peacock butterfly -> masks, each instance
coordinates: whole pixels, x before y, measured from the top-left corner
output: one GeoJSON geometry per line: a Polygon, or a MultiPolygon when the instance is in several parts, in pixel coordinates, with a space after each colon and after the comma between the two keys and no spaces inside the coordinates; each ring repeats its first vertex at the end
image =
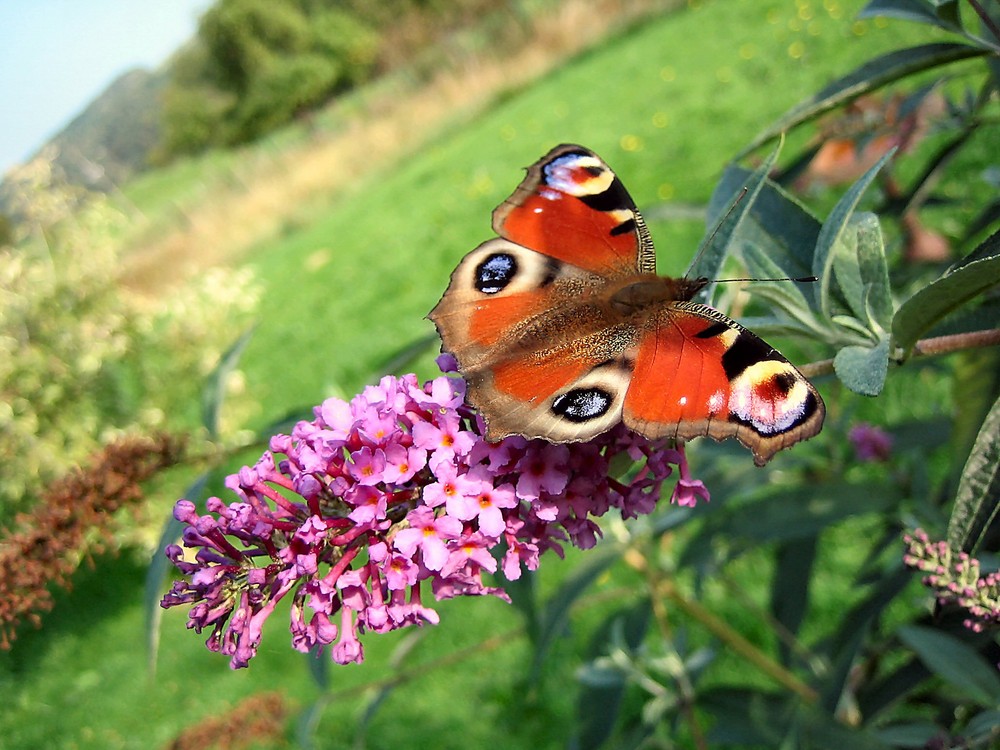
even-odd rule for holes
{"type": "Polygon", "coordinates": [[[453,354],[468,385],[467,401],[484,416],[490,441],[514,434],[558,443],[588,440],[621,422],[646,438],[734,437],[751,450],[760,467],[778,451],[819,433],[826,409],[816,389],[777,351],[724,314],[691,300],[708,280],[656,276],[653,240],[632,199],[610,167],[592,151],[577,145],[559,145],[534,164],[512,195],[494,210],[492,225],[499,237],[483,242],[459,263],[442,298],[429,315],[441,337],[444,351],[453,354]]]}

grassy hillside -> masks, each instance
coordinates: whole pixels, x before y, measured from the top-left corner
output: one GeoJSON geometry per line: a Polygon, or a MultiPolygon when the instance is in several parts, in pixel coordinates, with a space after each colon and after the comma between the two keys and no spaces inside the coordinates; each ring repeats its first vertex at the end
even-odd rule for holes
{"type": "MultiPolygon", "coordinates": [[[[381,119],[360,94],[350,115],[370,117],[354,131],[342,109],[333,115],[344,172],[303,186],[294,179],[330,144],[293,129],[256,148],[205,157],[144,178],[124,191],[151,223],[131,237],[133,252],[149,261],[130,281],[150,293],[168,293],[175,277],[217,261],[252,268],[263,290],[257,330],[242,360],[247,389],[257,398],[256,428],[332,393],[351,394],[396,350],[433,332],[425,316],[446,286],[449,273],[465,252],[490,235],[489,212],[521,180],[521,170],[557,142],[577,141],[597,150],[617,171],[641,207],[705,203],[725,161],[774,117],[833,77],[878,51],[927,36],[908,27],[850,23],[861,1],[717,0],[639,23],[531,82],[503,87],[503,67],[481,69],[482,91],[468,78],[467,102],[448,118],[415,111],[413,129],[379,130],[381,119]],[[211,243],[187,247],[184,257],[141,244],[137,239],[178,232],[217,198],[229,208],[229,229],[243,238],[217,255],[211,243]],[[240,202],[261,180],[273,188],[260,203],[240,202]],[[268,221],[254,225],[254,213],[272,210],[268,221]],[[296,168],[281,158],[296,153],[296,168]]],[[[45,621],[45,631],[25,633],[11,653],[0,655],[1,733],[4,748],[160,748],[189,724],[226,712],[246,695],[278,689],[299,709],[319,697],[307,663],[289,649],[279,616],[272,618],[263,649],[251,669],[231,674],[224,659],[205,652],[201,639],[185,631],[182,611],[166,612],[156,674],[148,674],[141,600],[144,561],[99,559],[45,621]]],[[[512,748],[558,747],[573,725],[573,684],[548,684],[528,701],[520,684],[527,647],[514,610],[499,601],[450,601],[441,605],[442,625],[418,633],[368,638],[364,666],[329,669],[329,701],[320,719],[319,748],[349,748],[366,723],[371,747],[464,748],[497,745],[512,748]],[[361,712],[394,673],[390,652],[411,638],[416,638],[414,661],[427,667],[394,690],[371,718],[361,712]],[[467,648],[472,651],[450,661],[446,655],[467,648]]],[[[703,230],[698,219],[653,222],[662,272],[682,272],[703,230]]],[[[585,640],[594,611],[613,599],[630,574],[618,571],[597,587],[598,598],[577,613],[567,643],[585,640]]],[[[556,646],[558,675],[572,674],[571,647],[556,646]]],[[[570,561],[546,566],[540,586],[572,569],[570,561]]],[[[430,376],[436,344],[419,360],[419,373],[430,376]]]]}

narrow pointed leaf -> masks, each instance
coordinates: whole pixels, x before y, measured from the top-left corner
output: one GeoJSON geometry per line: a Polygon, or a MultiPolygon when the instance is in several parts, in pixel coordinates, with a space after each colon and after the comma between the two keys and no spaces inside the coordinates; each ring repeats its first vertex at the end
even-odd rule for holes
{"type": "Polygon", "coordinates": [[[832,711],[836,709],[852,672],[858,661],[858,656],[864,644],[872,624],[893,601],[912,582],[912,573],[900,564],[896,568],[886,572],[881,579],[871,586],[865,598],[845,612],[832,635],[824,644],[825,654],[831,665],[821,688],[821,703],[832,711]]]}
{"type": "Polygon", "coordinates": [[[856,346],[848,346],[841,349],[834,358],[834,369],[839,379],[854,392],[868,396],[877,396],[883,388],[888,371],[889,341],[888,337],[884,337],[879,343],[872,347],[856,346]]]}
{"type": "Polygon", "coordinates": [[[380,360],[366,380],[370,382],[376,382],[384,375],[406,371],[412,367],[413,363],[439,342],[439,338],[436,333],[430,333],[411,341],[398,348],[380,360]]]}
{"type": "MultiPolygon", "coordinates": [[[[143,600],[143,607],[145,614],[146,640],[149,666],[152,671],[155,666],[158,650],[162,610],[159,605],[165,578],[172,565],[166,554],[166,548],[177,541],[181,536],[185,524],[176,520],[172,513],[163,524],[160,536],[146,573],[143,600]]],[[[186,490],[183,497],[197,503],[204,499],[206,486],[216,472],[212,470],[198,477],[186,490]]]]}
{"type": "Polygon", "coordinates": [[[894,51],[872,59],[850,73],[835,81],[812,97],[793,108],[755,138],[736,158],[741,158],[772,139],[802,123],[871,91],[919,72],[970,58],[988,54],[989,50],[958,43],[933,43],[894,51]]]}
{"type": "Polygon", "coordinates": [[[890,17],[908,21],[930,24],[949,31],[961,31],[961,26],[957,8],[957,3],[953,0],[935,5],[927,0],[871,0],[858,14],[858,18],[890,17]]]}
{"type": "Polygon", "coordinates": [[[813,272],[819,279],[816,291],[816,302],[820,309],[829,317],[831,309],[832,267],[836,245],[847,228],[851,217],[862,196],[884,165],[894,155],[894,149],[887,153],[855,183],[851,187],[838,202],[825,222],[817,240],[816,254],[813,261],[813,272]]]}
{"type": "Polygon", "coordinates": [[[933,188],[939,182],[938,177],[945,167],[957,157],[963,148],[978,131],[978,120],[970,120],[960,133],[937,150],[927,161],[921,174],[915,178],[912,184],[905,194],[893,201],[893,207],[896,214],[901,215],[920,208],[927,200],[933,188]]]}
{"type": "MultiPolygon", "coordinates": [[[[951,358],[953,382],[951,388],[953,393],[962,394],[962,398],[956,400],[949,419],[950,430],[947,438],[951,462],[954,467],[964,467],[972,454],[974,445],[996,400],[996,394],[1000,393],[1000,348],[995,347],[987,350],[961,352],[951,358]]],[[[952,476],[953,495],[957,497],[962,475],[952,476]]],[[[993,327],[1000,327],[1000,319],[992,322],[993,327]]]]}
{"type": "Polygon", "coordinates": [[[977,235],[978,233],[991,226],[996,222],[1000,221],[1000,199],[996,199],[986,204],[972,220],[965,230],[962,237],[961,242],[963,245],[977,235]]]}
{"type": "Polygon", "coordinates": [[[755,492],[752,499],[736,508],[717,511],[706,517],[703,527],[688,541],[677,566],[697,565],[704,557],[713,546],[712,540],[729,537],[733,542],[733,555],[739,554],[741,548],[772,542],[781,542],[809,537],[846,518],[884,511],[897,503],[899,490],[890,484],[867,482],[840,482],[794,487],[768,487],[755,492]]]}
{"type": "MultiPolygon", "coordinates": [[[[791,635],[797,635],[809,605],[810,587],[817,549],[818,535],[788,541],[777,547],[775,574],[771,585],[770,608],[774,617],[791,635]]],[[[782,664],[790,664],[791,651],[783,639],[779,644],[782,664]]]]}
{"type": "Polygon", "coordinates": [[[894,316],[892,326],[893,344],[908,353],[919,338],[943,317],[990,288],[1000,284],[1000,231],[992,235],[972,253],[973,259],[966,258],[935,281],[917,292],[903,303],[894,316]]]}
{"type": "Polygon", "coordinates": [[[831,713],[814,706],[801,707],[800,722],[802,738],[800,747],[814,748],[818,750],[843,750],[847,748],[854,750],[895,750],[892,746],[863,729],[848,727],[836,720],[831,713]]]}
{"type": "MultiPolygon", "coordinates": [[[[586,678],[581,679],[582,685],[577,701],[578,724],[576,730],[578,734],[577,747],[581,750],[598,750],[611,735],[619,717],[627,683],[625,675],[617,670],[590,668],[586,678]]],[[[607,652],[609,642],[620,641],[624,647],[631,651],[639,647],[647,631],[651,615],[651,606],[648,599],[644,599],[625,611],[617,610],[601,625],[591,643],[592,653],[595,657],[607,652]]]]}
{"type": "Polygon", "coordinates": [[[969,720],[964,734],[972,747],[978,746],[974,743],[979,740],[979,746],[986,747],[990,746],[988,741],[990,737],[995,741],[1000,740],[1000,710],[993,709],[981,712],[969,720]]]}
{"type": "Polygon", "coordinates": [[[922,749],[930,746],[931,739],[937,735],[942,734],[943,730],[931,722],[914,722],[912,723],[891,725],[875,730],[876,737],[896,748],[909,748],[922,749]]]}
{"type": "Polygon", "coordinates": [[[914,651],[926,667],[961,693],[981,704],[989,706],[1000,704],[1000,672],[974,649],[953,635],[925,627],[910,625],[901,627],[898,633],[901,640],[914,651]]]}
{"type": "Polygon", "coordinates": [[[959,549],[975,554],[988,529],[996,522],[1000,511],[1000,424],[1000,398],[990,410],[974,443],[960,480],[955,504],[948,530],[948,540],[953,549],[959,549]]]}

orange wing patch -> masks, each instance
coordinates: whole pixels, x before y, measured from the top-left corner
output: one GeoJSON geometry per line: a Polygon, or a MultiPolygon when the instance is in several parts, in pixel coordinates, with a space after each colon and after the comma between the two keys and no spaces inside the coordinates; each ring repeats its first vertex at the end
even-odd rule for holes
{"type": "Polygon", "coordinates": [[[561,352],[545,356],[534,355],[501,363],[493,367],[494,383],[497,389],[523,402],[543,401],[582,376],[590,368],[590,363],[584,360],[568,358],[561,352]]]}
{"type": "Polygon", "coordinates": [[[547,309],[551,302],[547,295],[534,292],[524,292],[478,300],[470,315],[468,335],[470,339],[478,345],[485,347],[490,347],[497,343],[504,335],[511,331],[511,321],[524,321],[547,309]]]}
{"type": "Polygon", "coordinates": [[[656,423],[663,425],[662,435],[675,434],[678,423],[690,421],[703,423],[707,420],[727,417],[730,383],[721,362],[729,340],[739,332],[732,330],[732,337],[724,334],[699,339],[698,335],[712,326],[712,322],[694,316],[667,313],[661,316],[661,323],[644,337],[637,353],[631,382],[625,401],[626,420],[631,424],[656,423]]]}

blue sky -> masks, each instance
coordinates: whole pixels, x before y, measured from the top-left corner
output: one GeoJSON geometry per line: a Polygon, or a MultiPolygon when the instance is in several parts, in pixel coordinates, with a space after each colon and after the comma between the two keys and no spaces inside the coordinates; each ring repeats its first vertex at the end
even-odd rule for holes
{"type": "Polygon", "coordinates": [[[212,0],[0,0],[0,175],[13,165],[29,157],[39,146],[75,116],[120,73],[137,66],[155,68],[196,31],[198,15],[210,5],[212,0]]]}

